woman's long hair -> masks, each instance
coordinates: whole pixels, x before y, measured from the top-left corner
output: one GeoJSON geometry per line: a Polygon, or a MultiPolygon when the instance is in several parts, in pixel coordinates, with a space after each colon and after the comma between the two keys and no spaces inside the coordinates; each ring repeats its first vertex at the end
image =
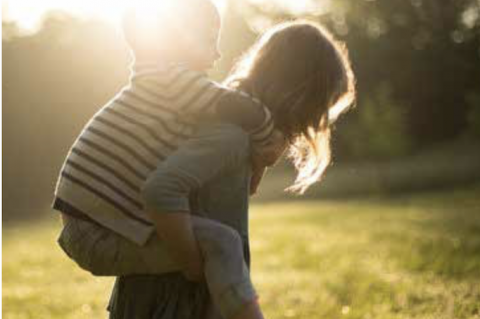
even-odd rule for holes
{"type": "Polygon", "coordinates": [[[330,33],[318,24],[306,21],[295,21],[280,24],[267,31],[238,63],[226,81],[227,85],[247,92],[261,100],[272,112],[276,127],[283,132],[290,143],[288,155],[298,172],[295,183],[286,190],[303,194],[308,187],[319,180],[330,162],[330,125],[339,115],[352,106],[355,100],[355,81],[346,49],[343,43],[336,41],[330,33]]]}

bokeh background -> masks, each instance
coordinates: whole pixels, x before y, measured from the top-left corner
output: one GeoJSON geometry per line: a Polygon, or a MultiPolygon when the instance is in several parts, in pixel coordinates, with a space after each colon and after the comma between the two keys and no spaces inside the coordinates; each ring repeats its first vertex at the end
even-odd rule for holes
{"type": "MultiPolygon", "coordinates": [[[[293,167],[285,161],[270,170],[252,205],[253,274],[271,318],[480,318],[480,0],[225,0],[217,2],[223,14],[221,49],[223,57],[210,75],[221,82],[234,63],[266,28],[281,21],[302,17],[321,22],[347,44],[357,79],[358,99],[356,108],[336,122],[333,135],[333,163],[322,182],[313,187],[301,198],[282,192],[294,179],[293,167]]],[[[117,27],[122,1],[7,1],[2,1],[3,181],[3,314],[8,318],[78,318],[106,316],[104,309],[110,287],[110,280],[93,279],[80,271],[58,251],[54,240],[59,228],[58,218],[49,207],[58,171],[70,146],[88,119],[128,81],[131,59],[117,27]]]]}

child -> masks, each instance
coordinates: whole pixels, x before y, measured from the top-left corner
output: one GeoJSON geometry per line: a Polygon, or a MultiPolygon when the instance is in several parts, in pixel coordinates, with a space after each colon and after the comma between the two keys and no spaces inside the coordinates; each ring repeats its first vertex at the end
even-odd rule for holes
{"type": "MultiPolygon", "coordinates": [[[[219,16],[213,5],[206,0],[172,1],[168,18],[149,26],[150,30],[138,29],[140,16],[128,15],[125,20],[125,35],[135,56],[135,63],[129,85],[91,119],[73,145],[62,168],[55,192],[54,208],[62,213],[65,226],[58,240],[59,245],[79,266],[95,275],[122,275],[140,273],[162,273],[177,270],[184,271],[187,278],[198,279],[199,274],[195,256],[186,258],[153,234],[159,227],[155,216],[147,211],[141,195],[143,184],[151,174],[158,167],[196,132],[199,123],[215,123],[219,119],[238,124],[250,133],[255,161],[267,166],[271,161],[263,159],[261,154],[269,155],[268,146],[278,140],[281,149],[283,137],[273,132],[273,122],[268,108],[246,94],[228,89],[208,80],[203,73],[218,58],[217,45],[220,25],[219,16]],[[188,33],[178,32],[180,24],[175,22],[174,15],[184,26],[189,24],[188,33]],[[156,36],[155,41],[145,35],[147,31],[156,36]]],[[[226,272],[231,277],[218,279],[207,276],[207,282],[226,317],[231,317],[241,304],[254,298],[255,294],[245,264],[236,262],[226,272]],[[224,297],[226,289],[238,290],[238,297],[224,297]]],[[[242,260],[242,250],[236,250],[238,235],[227,226],[203,218],[184,216],[184,220],[169,223],[170,229],[181,226],[194,229],[205,255],[213,251],[226,250],[238,260],[242,260]]],[[[225,268],[226,262],[205,256],[214,263],[206,265],[206,271],[215,276],[216,269],[225,268]]],[[[157,236],[163,236],[167,231],[163,229],[157,236]]],[[[190,245],[196,239],[190,237],[190,245]]],[[[183,204],[183,210],[189,209],[183,204]]]]}

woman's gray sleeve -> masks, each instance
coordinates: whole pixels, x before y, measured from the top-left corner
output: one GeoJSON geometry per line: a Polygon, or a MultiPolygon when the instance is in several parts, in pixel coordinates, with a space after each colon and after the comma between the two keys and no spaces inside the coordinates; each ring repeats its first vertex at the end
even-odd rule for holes
{"type": "Polygon", "coordinates": [[[142,188],[143,201],[147,210],[162,212],[186,212],[190,211],[188,196],[193,189],[200,187],[223,171],[237,167],[247,161],[250,153],[249,146],[249,136],[239,127],[229,124],[211,124],[207,127],[202,127],[194,137],[190,138],[165,160],[150,174],[142,188]]]}

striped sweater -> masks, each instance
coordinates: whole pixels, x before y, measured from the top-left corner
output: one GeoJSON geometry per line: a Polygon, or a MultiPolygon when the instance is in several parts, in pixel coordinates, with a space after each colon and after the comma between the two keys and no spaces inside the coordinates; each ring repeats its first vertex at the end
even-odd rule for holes
{"type": "Polygon", "coordinates": [[[264,109],[260,125],[248,130],[253,147],[262,147],[274,129],[271,115],[267,108],[258,101],[241,92],[233,91],[207,79],[204,75],[179,65],[164,67],[152,65],[137,65],[128,85],[108,103],[98,111],[86,125],[72,146],[61,169],[55,191],[55,198],[92,219],[96,222],[118,233],[140,245],[144,245],[155,231],[154,225],[146,213],[141,198],[141,188],[150,173],[184,141],[193,134],[201,118],[219,116],[221,107],[233,96],[247,102],[252,106],[264,109]]]}

